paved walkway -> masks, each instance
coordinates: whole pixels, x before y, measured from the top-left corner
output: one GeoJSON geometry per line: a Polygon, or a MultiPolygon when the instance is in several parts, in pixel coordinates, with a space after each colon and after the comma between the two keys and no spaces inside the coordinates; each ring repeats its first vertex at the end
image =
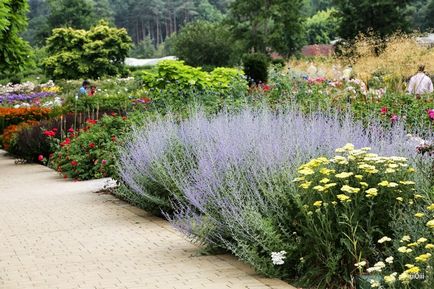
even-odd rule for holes
{"type": "Polygon", "coordinates": [[[15,165],[13,160],[7,157],[0,150],[0,289],[50,289],[133,288],[154,289],[213,288],[217,289],[232,288],[293,288],[281,281],[262,278],[256,275],[247,267],[230,256],[196,256],[197,248],[184,239],[163,220],[153,217],[108,195],[95,194],[104,184],[104,180],[85,182],[75,182],[65,181],[48,168],[38,165],[15,165]]]}

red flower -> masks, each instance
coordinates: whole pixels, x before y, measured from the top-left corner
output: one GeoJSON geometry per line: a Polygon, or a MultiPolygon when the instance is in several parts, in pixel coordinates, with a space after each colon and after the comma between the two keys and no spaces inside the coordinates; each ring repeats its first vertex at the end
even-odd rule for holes
{"type": "Polygon", "coordinates": [[[78,162],[74,160],[72,162],[71,160],[71,165],[74,167],[78,165],[78,162]]]}
{"type": "Polygon", "coordinates": [[[381,114],[387,114],[388,110],[388,108],[386,107],[382,107],[381,110],[381,114]]]}
{"type": "Polygon", "coordinates": [[[88,119],[85,121],[89,124],[95,124],[98,122],[96,121],[98,120],[88,119]]]}
{"type": "Polygon", "coordinates": [[[54,137],[56,133],[54,131],[50,130],[47,130],[43,132],[44,135],[48,137],[54,137]]]}
{"type": "Polygon", "coordinates": [[[116,140],[116,136],[112,136],[111,139],[114,143],[116,140]]]}
{"type": "Polygon", "coordinates": [[[43,155],[39,155],[38,157],[38,161],[42,162],[44,160],[44,156],[43,155]]]}
{"type": "Polygon", "coordinates": [[[69,177],[65,174],[64,176],[63,174],[63,178],[66,179],[69,177]]]}
{"type": "Polygon", "coordinates": [[[89,144],[89,148],[91,149],[95,148],[95,144],[93,142],[89,144]]]}
{"type": "Polygon", "coordinates": [[[266,92],[271,90],[271,87],[269,85],[265,84],[263,86],[262,84],[262,89],[265,93],[266,92]]]}
{"type": "Polygon", "coordinates": [[[124,116],[123,115],[122,120],[126,121],[124,120],[127,120],[127,118],[128,117],[124,116]]]}
{"type": "Polygon", "coordinates": [[[68,130],[69,133],[73,133],[74,131],[74,129],[72,127],[69,129],[68,130]]]}
{"type": "Polygon", "coordinates": [[[66,138],[64,142],[60,143],[61,148],[62,147],[66,145],[69,145],[71,142],[70,138],[66,138]]]}
{"type": "Polygon", "coordinates": [[[115,117],[113,116],[117,116],[118,115],[114,112],[112,112],[111,115],[111,116],[115,117]]]}
{"type": "Polygon", "coordinates": [[[57,132],[59,130],[57,128],[53,128],[52,130],[53,132],[57,132]]]}
{"type": "Polygon", "coordinates": [[[149,98],[147,97],[143,97],[145,98],[142,98],[143,103],[148,104],[149,103],[153,101],[149,98]]]}

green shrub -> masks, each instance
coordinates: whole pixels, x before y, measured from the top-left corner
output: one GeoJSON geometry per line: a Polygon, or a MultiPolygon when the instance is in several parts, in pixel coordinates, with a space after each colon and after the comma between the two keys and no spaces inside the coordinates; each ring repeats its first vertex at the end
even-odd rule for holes
{"type": "Polygon", "coordinates": [[[93,27],[88,31],[69,28],[60,28],[54,29],[51,37],[47,39],[47,51],[50,56],[44,60],[44,67],[47,74],[55,79],[76,79],[85,78],[96,79],[102,76],[112,76],[125,74],[124,61],[131,47],[131,39],[128,35],[126,29],[119,29],[110,27],[107,22],[102,21],[97,25],[93,27]]]}
{"type": "Polygon", "coordinates": [[[243,76],[242,71],[232,68],[217,68],[210,72],[205,72],[201,68],[197,68],[186,65],[181,61],[175,61],[170,60],[160,62],[154,69],[137,73],[138,77],[142,78],[144,89],[142,94],[147,95],[152,101],[154,107],[163,112],[170,110],[179,111],[185,111],[196,105],[203,106],[208,110],[215,111],[227,105],[236,103],[242,101],[247,92],[247,83],[243,76]]]}
{"type": "Polygon", "coordinates": [[[249,83],[254,84],[266,83],[268,79],[268,73],[269,61],[268,57],[264,54],[260,53],[254,53],[250,54],[244,54],[243,59],[244,71],[249,81],[249,83]]]}
{"type": "Polygon", "coordinates": [[[171,40],[173,53],[188,64],[194,66],[203,66],[210,67],[229,66],[234,64],[237,62],[235,41],[232,39],[232,35],[228,27],[221,23],[215,23],[204,21],[196,21],[198,22],[189,23],[178,32],[171,40]]]}
{"type": "Polygon", "coordinates": [[[68,133],[62,142],[52,138],[57,149],[49,160],[49,166],[61,173],[66,178],[70,178],[80,180],[85,180],[113,176],[116,171],[116,166],[115,162],[116,156],[117,146],[122,137],[130,128],[130,122],[123,117],[117,116],[105,116],[97,122],[93,120],[88,120],[88,125],[86,128],[68,133]]]}

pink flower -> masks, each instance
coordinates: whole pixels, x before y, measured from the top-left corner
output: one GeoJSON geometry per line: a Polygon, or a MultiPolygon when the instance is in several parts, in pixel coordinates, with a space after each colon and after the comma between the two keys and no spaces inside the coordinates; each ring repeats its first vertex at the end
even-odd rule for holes
{"type": "Polygon", "coordinates": [[[429,116],[430,120],[434,120],[434,109],[430,109],[426,112],[428,113],[428,118],[429,116]]]}
{"type": "Polygon", "coordinates": [[[394,114],[393,114],[390,119],[392,123],[397,122],[399,119],[398,115],[394,114]]]}
{"type": "Polygon", "coordinates": [[[75,131],[73,130],[75,129],[72,128],[68,129],[69,134],[70,133],[73,133],[75,131]]]}
{"type": "Polygon", "coordinates": [[[382,107],[381,110],[381,114],[387,114],[388,110],[388,108],[386,107],[382,107]]]}
{"type": "Polygon", "coordinates": [[[39,155],[38,157],[38,161],[42,162],[44,160],[44,156],[43,155],[39,155]]]}
{"type": "Polygon", "coordinates": [[[107,160],[104,159],[101,161],[102,165],[106,165],[107,164],[107,160]]]}

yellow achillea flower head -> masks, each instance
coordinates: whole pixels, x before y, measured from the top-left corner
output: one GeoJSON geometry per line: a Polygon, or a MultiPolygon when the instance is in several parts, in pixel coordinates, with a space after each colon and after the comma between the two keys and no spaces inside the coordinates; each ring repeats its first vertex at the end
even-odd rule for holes
{"type": "Polygon", "coordinates": [[[422,254],[415,258],[415,261],[418,262],[425,263],[423,262],[428,262],[428,261],[431,257],[432,255],[429,253],[425,253],[427,254],[422,254]]]}
{"type": "Polygon", "coordinates": [[[426,225],[428,227],[432,229],[434,229],[434,219],[429,221],[428,221],[426,225]]]}
{"type": "Polygon", "coordinates": [[[345,179],[343,178],[348,178],[354,174],[355,173],[349,172],[344,172],[334,175],[338,178],[345,179]]]}
{"type": "Polygon", "coordinates": [[[300,187],[304,189],[308,189],[310,187],[311,183],[312,182],[306,182],[302,183],[299,187],[300,187]]]}
{"type": "Polygon", "coordinates": [[[313,203],[313,206],[320,207],[321,207],[323,202],[321,201],[317,201],[313,203]]]}
{"type": "Polygon", "coordinates": [[[389,188],[394,188],[398,186],[398,184],[394,182],[390,182],[388,185],[389,188]]]}
{"type": "Polygon", "coordinates": [[[420,243],[424,243],[428,241],[426,238],[422,237],[418,239],[417,242],[417,243],[422,244],[420,243]]]}
{"type": "Polygon", "coordinates": [[[313,188],[313,189],[319,192],[322,192],[326,190],[328,188],[319,185],[314,187],[313,188]]]}
{"type": "Polygon", "coordinates": [[[343,185],[345,186],[342,186],[341,191],[349,193],[358,193],[360,190],[360,188],[355,188],[347,185],[343,185]]]}
{"type": "Polygon", "coordinates": [[[432,204],[426,208],[429,209],[427,210],[434,211],[434,203],[432,204]]]}
{"type": "Polygon", "coordinates": [[[395,272],[390,275],[385,276],[384,279],[385,283],[389,285],[390,285],[396,282],[396,277],[397,273],[395,272]]]}
{"type": "Polygon", "coordinates": [[[320,180],[321,185],[322,184],[325,184],[330,182],[330,179],[326,178],[324,178],[320,180]]]}
{"type": "Polygon", "coordinates": [[[364,188],[365,188],[369,187],[369,184],[365,182],[360,182],[360,185],[364,188]]]}
{"type": "Polygon", "coordinates": [[[405,284],[408,284],[410,282],[411,278],[410,274],[405,271],[401,274],[400,274],[398,278],[399,280],[400,281],[405,284]]]}
{"type": "Polygon", "coordinates": [[[412,252],[412,249],[407,248],[406,246],[403,246],[398,248],[398,252],[403,253],[408,253],[412,252]]]}
{"type": "Polygon", "coordinates": [[[311,175],[315,173],[313,169],[306,167],[303,168],[298,171],[298,172],[303,175],[311,175]]]}
{"type": "Polygon", "coordinates": [[[425,247],[425,249],[434,249],[434,244],[427,244],[425,247]]]}
{"type": "Polygon", "coordinates": [[[344,194],[340,194],[336,196],[338,197],[337,198],[342,202],[348,202],[352,199],[344,194]]]}
{"type": "Polygon", "coordinates": [[[421,212],[417,213],[416,212],[415,217],[420,218],[424,217],[426,215],[423,213],[419,213],[421,212]]]}
{"type": "Polygon", "coordinates": [[[328,188],[334,187],[338,184],[336,183],[328,183],[330,184],[326,184],[325,187],[328,188]]]}
{"type": "Polygon", "coordinates": [[[416,274],[420,272],[420,268],[416,266],[412,267],[409,269],[404,272],[407,272],[409,274],[416,274]]]}
{"type": "Polygon", "coordinates": [[[410,242],[411,239],[410,236],[406,235],[405,236],[404,235],[400,241],[401,242],[410,242]]]}
{"type": "Polygon", "coordinates": [[[389,186],[389,182],[387,181],[383,181],[378,184],[378,185],[384,187],[388,187],[389,186]]]}
{"type": "Polygon", "coordinates": [[[369,197],[374,197],[378,195],[378,190],[375,188],[371,188],[367,190],[366,193],[366,197],[371,198],[369,197]]]}
{"type": "Polygon", "coordinates": [[[379,242],[377,243],[381,243],[379,244],[386,242],[390,242],[392,239],[386,236],[384,237],[383,237],[377,241],[379,242]]]}

